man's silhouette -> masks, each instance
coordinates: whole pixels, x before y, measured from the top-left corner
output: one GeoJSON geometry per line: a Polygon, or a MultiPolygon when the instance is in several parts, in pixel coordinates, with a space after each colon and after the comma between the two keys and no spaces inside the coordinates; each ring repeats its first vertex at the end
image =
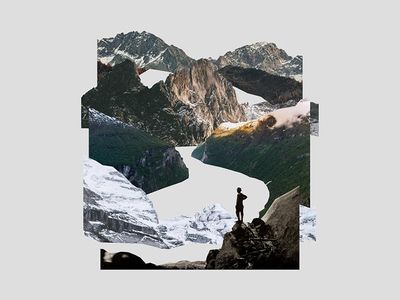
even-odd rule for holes
{"type": "Polygon", "coordinates": [[[239,186],[237,189],[237,199],[235,209],[236,207],[236,214],[239,222],[243,222],[243,217],[244,213],[243,212],[244,207],[243,204],[243,200],[247,199],[247,196],[241,193],[241,189],[239,186]]]}

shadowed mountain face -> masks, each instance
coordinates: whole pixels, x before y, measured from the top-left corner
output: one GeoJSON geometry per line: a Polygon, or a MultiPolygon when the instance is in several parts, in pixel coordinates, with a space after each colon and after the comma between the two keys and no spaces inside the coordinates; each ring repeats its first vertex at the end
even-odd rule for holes
{"type": "Polygon", "coordinates": [[[246,68],[253,68],[262,70],[275,75],[294,78],[300,81],[302,80],[302,56],[291,57],[283,50],[278,48],[274,43],[268,43],[260,42],[254,44],[241,47],[233,51],[229,51],[224,55],[219,57],[216,63],[219,68],[227,66],[234,66],[246,68]]]}
{"type": "Polygon", "coordinates": [[[171,145],[156,138],[143,131],[121,122],[97,111],[89,108],[89,157],[105,165],[112,166],[121,173],[134,185],[149,193],[182,181],[188,178],[188,170],[179,154],[171,145]]]}
{"type": "Polygon", "coordinates": [[[161,81],[149,89],[141,84],[137,69],[133,62],[128,60],[114,66],[111,71],[104,73],[98,82],[98,86],[85,94],[81,99],[84,106],[93,108],[112,117],[141,129],[162,140],[179,146],[195,145],[205,140],[220,123],[228,121],[233,122],[243,121],[246,117],[242,106],[238,103],[232,86],[217,73],[213,69],[213,65],[205,60],[198,61],[189,69],[183,69],[169,76],[165,83],[161,81]]]}
{"type": "Polygon", "coordinates": [[[221,75],[229,81],[236,87],[248,93],[260,96],[270,103],[275,109],[294,105],[298,100],[302,99],[302,83],[290,78],[273,75],[261,70],[231,66],[226,66],[218,71],[221,75]]]}
{"type": "Polygon", "coordinates": [[[194,63],[194,59],[187,56],[184,51],[172,45],[166,44],[163,40],[152,34],[144,31],[140,33],[140,32],[133,31],[126,34],[121,33],[112,38],[105,38],[98,41],[98,59],[103,63],[113,66],[122,62],[127,59],[133,61],[140,68],[154,69],[173,72],[181,68],[189,67],[194,63]]]}

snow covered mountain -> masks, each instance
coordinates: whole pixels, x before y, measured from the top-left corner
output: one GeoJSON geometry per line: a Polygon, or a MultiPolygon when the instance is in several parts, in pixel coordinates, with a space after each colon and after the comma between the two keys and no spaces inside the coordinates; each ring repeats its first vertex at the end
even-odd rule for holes
{"type": "Polygon", "coordinates": [[[122,33],[117,34],[115,37],[108,38],[104,38],[98,41],[98,60],[105,64],[109,64],[113,66],[127,59],[134,61],[139,68],[154,69],[173,72],[183,67],[188,67],[195,61],[186,55],[184,51],[172,45],[166,44],[163,40],[156,36],[145,31],[141,32],[132,31],[126,34],[122,33]]]}
{"type": "Polygon", "coordinates": [[[97,162],[91,159],[84,160],[83,179],[84,205],[84,228],[85,234],[97,240],[104,242],[122,242],[141,243],[162,248],[168,248],[161,238],[159,233],[156,229],[158,222],[158,218],[152,203],[141,189],[134,186],[121,174],[112,167],[104,166],[97,162]]]}
{"type": "Polygon", "coordinates": [[[219,203],[208,206],[191,217],[181,216],[168,220],[161,220],[158,228],[159,228],[163,238],[167,240],[176,240],[185,243],[191,242],[196,243],[201,243],[218,244],[222,243],[224,235],[226,232],[230,231],[235,222],[235,220],[230,213],[227,212],[219,203]]]}
{"type": "Polygon", "coordinates": [[[140,243],[161,248],[170,248],[184,245],[188,243],[203,243],[216,244],[222,242],[223,235],[231,229],[235,221],[233,217],[219,204],[210,205],[191,217],[181,216],[168,220],[159,220],[153,205],[144,192],[130,183],[123,175],[111,167],[104,166],[92,159],[85,159],[84,164],[83,182],[84,198],[84,230],[86,235],[102,242],[140,243]]]}
{"type": "Polygon", "coordinates": [[[260,42],[244,46],[232,51],[228,52],[222,56],[220,56],[216,62],[219,68],[230,65],[239,67],[261,69],[271,74],[293,78],[299,81],[302,81],[302,56],[291,57],[283,50],[278,48],[274,43],[260,42]]]}
{"type": "Polygon", "coordinates": [[[316,213],[315,209],[300,205],[300,241],[303,242],[309,240],[316,241],[316,213]]]}

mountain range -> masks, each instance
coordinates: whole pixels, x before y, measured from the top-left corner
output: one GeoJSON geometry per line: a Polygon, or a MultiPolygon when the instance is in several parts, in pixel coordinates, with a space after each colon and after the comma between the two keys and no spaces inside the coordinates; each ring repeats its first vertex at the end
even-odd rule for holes
{"type": "Polygon", "coordinates": [[[164,141],[181,146],[195,145],[205,140],[220,123],[227,122],[238,122],[246,119],[243,107],[238,103],[232,85],[214,70],[213,64],[205,60],[196,61],[190,68],[177,71],[169,76],[165,82],[161,81],[149,88],[142,84],[135,63],[129,60],[125,60],[100,77],[97,86],[82,96],[82,102],[84,106],[93,108],[107,115],[139,128],[164,141]]]}
{"type": "MultiPolygon", "coordinates": [[[[127,33],[119,33],[115,37],[105,38],[98,41],[97,55],[99,60],[104,64],[108,64],[113,66],[127,59],[135,62],[138,67],[143,68],[160,70],[174,72],[182,68],[188,68],[194,63],[195,59],[191,58],[181,49],[173,45],[169,45],[160,38],[152,34],[145,31],[141,32],[134,31],[127,33]]],[[[288,55],[284,50],[277,47],[275,43],[261,42],[257,42],[250,45],[246,45],[227,52],[216,59],[209,59],[218,69],[227,66],[258,69],[274,75],[293,78],[302,82],[302,65],[303,61],[302,56],[298,55],[294,57],[288,55]]]]}
{"type": "Polygon", "coordinates": [[[108,38],[104,38],[98,41],[97,55],[99,60],[104,64],[108,64],[112,66],[122,62],[127,59],[131,60],[140,68],[154,69],[173,72],[181,68],[190,67],[194,62],[195,60],[186,55],[184,51],[172,45],[168,45],[160,38],[146,31],[140,32],[133,31],[126,34],[122,33],[117,34],[115,37],[108,38]]]}

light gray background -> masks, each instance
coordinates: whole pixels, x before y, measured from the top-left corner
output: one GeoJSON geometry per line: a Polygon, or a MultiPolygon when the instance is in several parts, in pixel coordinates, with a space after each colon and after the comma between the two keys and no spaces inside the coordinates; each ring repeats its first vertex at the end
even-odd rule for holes
{"type": "Polygon", "coordinates": [[[1,215],[1,299],[117,299],[121,297],[182,299],[272,297],[279,299],[344,299],[365,297],[391,299],[398,297],[398,227],[399,110],[399,61],[398,8],[393,1],[85,1],[16,1],[2,2],[0,11],[1,49],[1,215]],[[99,271],[98,245],[82,236],[81,170],[82,148],[82,133],[80,129],[80,96],[96,84],[96,39],[133,29],[149,31],[178,46],[194,57],[216,56],[234,48],[255,41],[272,41],[292,55],[304,55],[304,96],[320,103],[320,138],[312,138],[312,202],[318,213],[318,243],[302,246],[301,271],[213,272],[99,271]]]}

